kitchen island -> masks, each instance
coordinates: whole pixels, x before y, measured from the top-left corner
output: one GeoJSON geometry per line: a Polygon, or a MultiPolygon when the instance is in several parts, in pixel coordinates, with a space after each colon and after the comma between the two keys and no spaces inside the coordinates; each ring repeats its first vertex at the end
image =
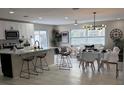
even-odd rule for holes
{"type": "MultiPolygon", "coordinates": [[[[20,72],[21,70],[22,62],[22,58],[30,56],[36,56],[42,54],[43,52],[47,52],[46,59],[49,65],[54,64],[54,48],[49,48],[45,49],[19,49],[15,51],[8,49],[4,49],[0,50],[1,62],[2,71],[4,76],[12,78],[19,77],[20,72]]],[[[35,58],[34,61],[36,61],[35,58]]]]}

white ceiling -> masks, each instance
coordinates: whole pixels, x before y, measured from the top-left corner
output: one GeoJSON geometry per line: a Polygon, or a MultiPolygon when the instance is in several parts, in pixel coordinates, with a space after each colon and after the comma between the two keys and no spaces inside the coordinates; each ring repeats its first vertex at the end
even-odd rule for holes
{"type": "Polygon", "coordinates": [[[117,18],[119,18],[124,19],[124,8],[81,8],[77,10],[73,10],[72,8],[16,8],[12,9],[6,8],[0,8],[0,18],[11,19],[24,21],[28,21],[42,24],[57,25],[69,24],[73,24],[75,19],[78,20],[78,23],[92,22],[93,20],[93,12],[96,12],[96,21],[113,20],[117,20],[117,18]],[[9,11],[12,10],[16,12],[13,14],[9,14],[9,11]],[[38,17],[42,17],[44,19],[38,19],[38,17]],[[65,19],[64,17],[68,17],[70,19],[65,19]],[[25,16],[30,16],[28,17],[23,17],[25,16]]]}

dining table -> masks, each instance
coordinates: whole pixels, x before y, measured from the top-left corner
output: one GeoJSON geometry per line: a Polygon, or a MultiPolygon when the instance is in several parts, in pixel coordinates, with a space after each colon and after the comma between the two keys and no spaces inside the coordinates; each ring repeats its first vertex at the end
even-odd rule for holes
{"type": "Polygon", "coordinates": [[[100,70],[101,65],[100,67],[101,63],[101,57],[102,59],[104,55],[105,54],[100,51],[84,51],[86,52],[82,52],[80,53],[80,57],[83,61],[83,58],[85,60],[89,60],[90,59],[91,61],[91,58],[93,62],[94,61],[96,60],[97,61],[98,69],[98,73],[100,70]]]}

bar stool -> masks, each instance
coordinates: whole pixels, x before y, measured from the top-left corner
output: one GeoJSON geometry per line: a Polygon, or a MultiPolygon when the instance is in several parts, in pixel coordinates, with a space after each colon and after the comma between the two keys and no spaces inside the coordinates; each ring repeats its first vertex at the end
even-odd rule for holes
{"type": "Polygon", "coordinates": [[[70,70],[71,67],[72,69],[72,64],[70,60],[70,57],[71,51],[67,51],[66,47],[64,47],[61,49],[61,53],[59,54],[61,54],[61,58],[59,66],[60,71],[61,70],[70,70]]]}
{"type": "Polygon", "coordinates": [[[54,52],[56,56],[56,65],[59,66],[60,62],[60,60],[59,60],[61,57],[60,49],[59,48],[55,48],[54,52]]]}
{"type": "Polygon", "coordinates": [[[72,68],[72,63],[71,65],[70,57],[69,53],[65,54],[61,54],[61,60],[59,65],[59,69],[67,70],[71,70],[69,69],[72,68]]]}
{"type": "Polygon", "coordinates": [[[30,63],[32,63],[34,69],[34,63],[33,64],[34,56],[31,56],[21,59],[24,61],[22,62],[22,67],[21,67],[20,78],[26,78],[26,79],[29,79],[30,78],[30,75],[39,75],[37,73],[35,73],[33,69],[30,68],[30,63]],[[25,61],[27,63],[27,70],[26,67],[24,68],[25,61]],[[26,76],[24,75],[22,76],[23,73],[27,73],[28,76],[26,76]],[[32,69],[32,72],[31,72],[32,69]],[[32,72],[33,72],[33,73],[32,72]]]}
{"type": "Polygon", "coordinates": [[[43,70],[45,70],[49,71],[49,67],[45,57],[46,57],[46,54],[48,53],[43,53],[40,55],[36,56],[36,60],[34,68],[36,72],[37,70],[35,69],[39,68],[43,73],[43,70]],[[40,62],[39,60],[40,64],[39,66],[38,63],[37,63],[39,58],[40,62]]]}

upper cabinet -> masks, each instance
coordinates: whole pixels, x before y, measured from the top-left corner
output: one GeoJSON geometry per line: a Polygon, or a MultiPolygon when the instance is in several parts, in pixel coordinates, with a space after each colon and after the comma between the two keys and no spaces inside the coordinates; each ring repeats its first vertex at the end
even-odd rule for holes
{"type": "Polygon", "coordinates": [[[30,39],[31,37],[32,35],[33,37],[34,25],[30,23],[24,23],[12,22],[4,21],[0,21],[0,39],[5,39],[5,30],[10,30],[12,26],[14,30],[18,30],[21,38],[23,35],[25,39],[30,39]]]}
{"type": "Polygon", "coordinates": [[[5,33],[4,29],[4,25],[0,20],[0,39],[5,39],[5,33]]]}
{"type": "Polygon", "coordinates": [[[18,30],[19,28],[20,37],[24,36],[25,39],[30,39],[31,36],[33,36],[34,26],[33,24],[24,23],[20,23],[22,24],[19,24],[18,30]]]}

